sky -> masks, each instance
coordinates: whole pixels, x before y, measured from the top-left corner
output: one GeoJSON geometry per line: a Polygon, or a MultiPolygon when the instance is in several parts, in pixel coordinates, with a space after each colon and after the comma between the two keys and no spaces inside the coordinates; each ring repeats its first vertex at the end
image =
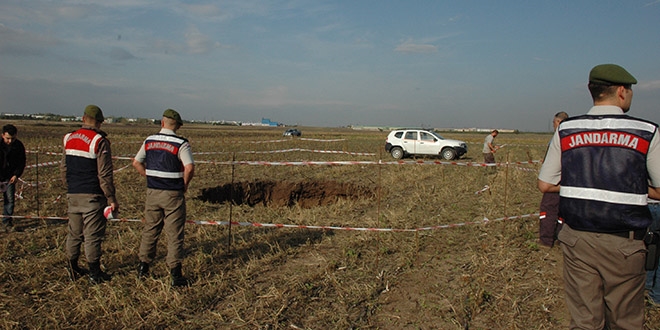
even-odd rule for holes
{"type": "Polygon", "coordinates": [[[289,0],[186,1],[172,0],[0,0],[0,113],[81,115],[87,103],[101,106],[106,116],[123,117],[159,118],[167,107],[179,110],[184,120],[259,122],[264,118],[290,125],[333,127],[352,125],[515,129],[530,132],[550,131],[552,116],[560,110],[575,115],[587,112],[592,103],[586,86],[590,69],[600,63],[617,63],[637,77],[630,114],[660,123],[660,0],[489,1],[289,0]]]}

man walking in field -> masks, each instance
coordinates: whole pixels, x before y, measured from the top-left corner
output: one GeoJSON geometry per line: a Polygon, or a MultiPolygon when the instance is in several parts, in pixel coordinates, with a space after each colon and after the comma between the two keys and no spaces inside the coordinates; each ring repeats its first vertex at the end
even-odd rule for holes
{"type": "Polygon", "coordinates": [[[538,186],[541,192],[560,192],[560,210],[564,223],[558,236],[564,257],[564,275],[566,303],[571,315],[570,329],[644,329],[644,293],[646,248],[643,239],[652,220],[647,204],[647,195],[657,199],[660,188],[660,154],[658,126],[654,123],[626,115],[630,108],[633,95],[632,86],[638,81],[622,67],[611,63],[595,66],[590,72],[588,86],[594,105],[586,115],[569,118],[562,122],[554,135],[539,175],[538,186]]]}
{"type": "Polygon", "coordinates": [[[147,178],[147,194],[145,204],[145,220],[139,252],[140,263],[138,269],[138,277],[142,278],[148,275],[150,266],[155,259],[157,242],[163,228],[167,234],[168,244],[166,262],[170,270],[172,286],[188,286],[188,280],[182,275],[182,264],[184,257],[184,227],[186,219],[186,212],[185,193],[194,174],[194,164],[191,148],[187,139],[176,135],[176,131],[184,124],[177,110],[167,109],[163,114],[161,122],[161,131],[157,134],[149,136],[144,142],[134,159],[133,165],[139,173],[147,178]]]}
{"type": "Polygon", "coordinates": [[[486,136],[484,140],[483,153],[484,159],[484,163],[491,164],[495,163],[495,159],[494,154],[500,147],[494,145],[494,138],[499,134],[499,130],[492,130],[490,134],[486,136]]]}
{"type": "Polygon", "coordinates": [[[110,143],[106,137],[106,133],[100,130],[104,117],[101,109],[95,105],[88,105],[85,109],[83,116],[83,124],[81,129],[65,135],[64,140],[64,158],[61,163],[61,173],[63,181],[67,188],[68,210],[69,217],[66,250],[69,261],[69,267],[70,277],[74,280],[88,272],[87,270],[79,267],[78,262],[81,246],[84,242],[85,254],[89,267],[89,277],[90,283],[97,284],[110,280],[110,276],[101,270],[100,266],[101,250],[101,244],[104,239],[107,221],[103,213],[104,208],[109,204],[115,213],[119,211],[119,205],[115,197],[115,188],[113,180],[113,167],[110,143]]]}

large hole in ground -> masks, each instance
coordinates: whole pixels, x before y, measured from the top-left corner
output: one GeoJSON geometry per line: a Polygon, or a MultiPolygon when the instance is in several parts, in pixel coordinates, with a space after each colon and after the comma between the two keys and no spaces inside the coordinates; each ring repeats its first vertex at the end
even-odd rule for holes
{"type": "Polygon", "coordinates": [[[327,205],[335,203],[340,199],[371,198],[375,196],[375,188],[371,188],[348,183],[343,183],[332,181],[279,182],[273,181],[256,181],[254,182],[247,182],[229,183],[218,187],[206,188],[202,190],[201,200],[216,203],[224,203],[231,201],[237,205],[246,204],[250,206],[260,205],[273,207],[290,206],[297,205],[304,208],[309,208],[327,205]]]}

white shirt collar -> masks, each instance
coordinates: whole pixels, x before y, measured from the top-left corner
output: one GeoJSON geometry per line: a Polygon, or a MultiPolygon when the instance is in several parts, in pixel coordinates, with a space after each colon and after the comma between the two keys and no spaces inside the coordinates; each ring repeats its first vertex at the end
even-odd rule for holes
{"type": "Polygon", "coordinates": [[[165,128],[161,128],[161,129],[160,133],[163,134],[172,135],[176,135],[174,131],[170,129],[165,128]]]}
{"type": "Polygon", "coordinates": [[[623,110],[617,106],[609,105],[602,105],[598,106],[593,106],[586,115],[609,115],[611,114],[620,115],[624,114],[623,110]]]}

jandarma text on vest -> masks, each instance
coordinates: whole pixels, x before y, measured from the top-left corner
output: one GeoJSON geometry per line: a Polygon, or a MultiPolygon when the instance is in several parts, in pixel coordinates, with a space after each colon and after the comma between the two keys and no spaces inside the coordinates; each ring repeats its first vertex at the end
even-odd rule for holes
{"type": "Polygon", "coordinates": [[[145,150],[164,150],[174,154],[178,154],[178,148],[175,146],[169,143],[163,142],[149,142],[145,144],[145,150]]]}
{"type": "Polygon", "coordinates": [[[587,132],[580,132],[566,136],[561,139],[561,145],[562,151],[580,147],[589,146],[622,147],[633,149],[645,154],[647,153],[649,146],[649,142],[635,135],[625,132],[599,131],[589,131],[587,132]]]}
{"type": "Polygon", "coordinates": [[[74,132],[69,136],[69,140],[78,139],[79,139],[83,140],[85,144],[89,145],[91,142],[91,141],[90,137],[86,136],[85,134],[74,132]]]}

